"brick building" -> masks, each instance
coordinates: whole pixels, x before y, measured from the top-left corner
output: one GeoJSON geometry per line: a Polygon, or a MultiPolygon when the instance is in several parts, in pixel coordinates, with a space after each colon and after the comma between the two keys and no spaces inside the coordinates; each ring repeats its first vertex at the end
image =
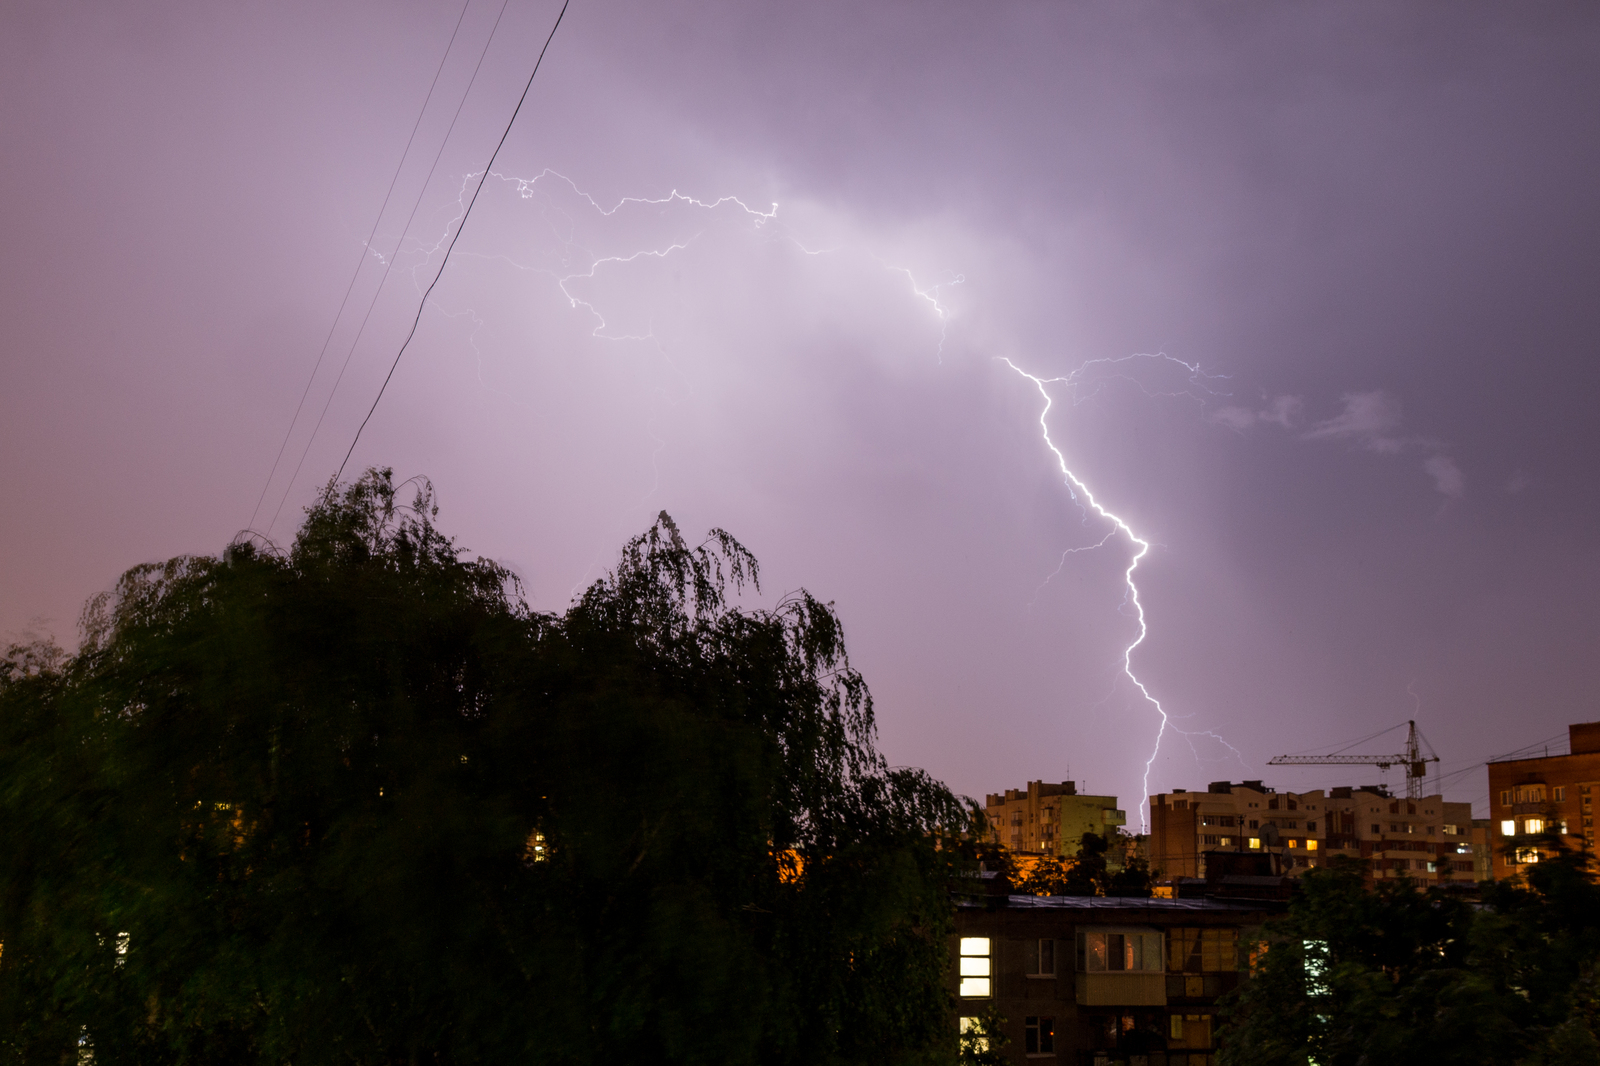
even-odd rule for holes
{"type": "Polygon", "coordinates": [[[1370,861],[1373,878],[1408,876],[1418,881],[1475,881],[1471,803],[1448,802],[1438,795],[1415,800],[1394,797],[1379,785],[1282,794],[1258,781],[1213,782],[1204,793],[1179,790],[1150,797],[1151,829],[1148,851],[1151,866],[1167,879],[1205,877],[1205,852],[1266,852],[1274,854],[1284,872],[1297,875],[1341,853],[1370,861]]]}
{"type": "Polygon", "coordinates": [[[1080,897],[993,896],[959,904],[951,949],[958,962],[952,982],[964,1028],[991,1006],[998,1008],[1009,1043],[1003,1051],[1015,1063],[1096,1066],[1142,1062],[1152,1066],[1215,1066],[1216,1000],[1247,977],[1249,952],[1261,941],[1259,926],[1284,906],[1278,901],[1080,897]]]}
{"type": "MultiPolygon", "coordinates": [[[[1087,832],[1110,836],[1127,822],[1125,812],[1119,808],[1115,796],[1078,794],[1074,781],[1055,783],[1032,781],[1022,790],[1011,789],[986,796],[985,812],[990,824],[992,840],[1018,852],[1068,856],[1075,856],[1083,834],[1087,832]]],[[[1117,848],[1108,855],[1108,864],[1115,866],[1120,862],[1117,848]]]]}
{"type": "Polygon", "coordinates": [[[1545,856],[1533,838],[1553,830],[1571,849],[1595,850],[1593,800],[1600,791],[1600,722],[1569,725],[1569,753],[1493,761],[1488,764],[1490,814],[1488,834],[1492,843],[1492,872],[1495,879],[1515,876],[1528,864],[1545,856]]]}

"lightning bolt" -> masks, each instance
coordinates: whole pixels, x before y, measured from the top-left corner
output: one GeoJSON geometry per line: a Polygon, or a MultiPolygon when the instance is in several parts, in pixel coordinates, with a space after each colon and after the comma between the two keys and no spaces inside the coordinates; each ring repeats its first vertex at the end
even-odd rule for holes
{"type": "Polygon", "coordinates": [[[1043,399],[1038,421],[1043,441],[1053,455],[1068,490],[1075,502],[1111,524],[1112,528],[1098,543],[1065,551],[1053,578],[1065,564],[1067,555],[1102,547],[1119,534],[1127,539],[1134,549],[1123,575],[1127,602],[1134,608],[1138,633],[1122,652],[1122,672],[1159,716],[1157,736],[1143,768],[1140,807],[1141,831],[1148,832],[1149,775],[1162,741],[1169,729],[1186,737],[1207,736],[1219,741],[1243,762],[1242,753],[1212,731],[1190,733],[1173,725],[1172,716],[1134,671],[1132,661],[1134,653],[1147,639],[1149,628],[1145,609],[1135,577],[1140,564],[1152,549],[1150,541],[1139,535],[1125,519],[1102,504],[1089,487],[1072,469],[1064,453],[1051,436],[1048,419],[1055,401],[1048,385],[1063,385],[1074,390],[1075,401],[1082,402],[1075,392],[1088,368],[1102,364],[1117,364],[1140,358],[1160,358],[1176,363],[1189,371],[1193,382],[1201,377],[1200,367],[1161,353],[1154,356],[1134,355],[1090,361],[1068,375],[1042,379],[1004,356],[996,357],[1013,371],[1033,384],[1043,399]]]}
{"type": "MultiPolygon", "coordinates": [[[[1185,737],[1197,761],[1202,761],[1194,742],[1198,737],[1218,742],[1246,767],[1241,753],[1213,730],[1185,730],[1134,670],[1133,657],[1149,636],[1149,623],[1136,575],[1153,545],[1121,516],[1105,506],[1071,466],[1049,431],[1049,416],[1057,400],[1052,385],[1068,393],[1074,406],[1095,397],[1114,379],[1129,383],[1150,396],[1173,394],[1153,388],[1132,370],[1140,361],[1161,360],[1186,370],[1190,385],[1215,395],[1204,383],[1214,379],[1198,366],[1163,353],[1094,358],[1065,376],[1040,377],[1007,357],[996,358],[1035,386],[1043,401],[1038,418],[1040,432],[1072,497],[1088,519],[1091,513],[1111,526],[1097,542],[1063,550],[1058,566],[1035,590],[1035,598],[1065,568],[1069,556],[1102,548],[1121,536],[1133,550],[1123,574],[1124,604],[1132,607],[1137,625],[1136,636],[1122,649],[1121,671],[1159,718],[1157,734],[1149,756],[1144,760],[1139,808],[1142,829],[1148,831],[1149,776],[1169,732],[1185,737]]],[[[574,235],[575,222],[570,221],[552,236],[563,250],[557,263],[538,265],[503,254],[457,253],[465,257],[499,260],[516,269],[550,277],[572,310],[582,309],[595,323],[590,335],[599,340],[647,342],[671,365],[671,356],[653,324],[643,333],[613,329],[600,305],[571,288],[574,282],[596,279],[603,270],[649,259],[664,260],[682,253],[705,235],[706,229],[695,222],[690,233],[622,254],[602,254],[581,244],[574,235]]],[[[529,179],[491,171],[488,176],[511,187],[522,200],[540,196],[541,183],[564,184],[578,202],[601,217],[611,218],[629,206],[664,209],[679,205],[710,222],[719,209],[727,208],[756,235],[786,243],[806,256],[830,256],[843,248],[809,248],[778,221],[778,203],[763,211],[732,195],[705,201],[674,190],[663,197],[622,197],[608,207],[556,170],[546,168],[529,179]]],[[[937,353],[940,363],[954,313],[943,301],[943,289],[966,281],[960,273],[939,284],[922,284],[912,269],[867,253],[881,268],[906,278],[911,297],[928,306],[940,325],[937,353]]],[[[424,262],[443,245],[453,220],[433,247],[422,247],[424,262]]],[[[464,176],[458,201],[462,202],[473,176],[464,176]]],[[[654,460],[666,443],[656,436],[654,460]]],[[[571,220],[575,217],[552,205],[550,210],[571,220]]]]}

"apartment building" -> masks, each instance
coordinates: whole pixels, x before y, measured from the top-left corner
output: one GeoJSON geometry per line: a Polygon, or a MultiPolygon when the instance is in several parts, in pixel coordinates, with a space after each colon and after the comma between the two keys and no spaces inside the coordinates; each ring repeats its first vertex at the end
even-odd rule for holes
{"type": "MultiPolygon", "coordinates": [[[[1109,835],[1126,824],[1126,813],[1119,808],[1115,796],[1078,794],[1074,780],[1055,783],[1031,780],[1023,790],[1012,789],[986,796],[985,812],[989,821],[992,840],[1018,852],[1071,857],[1075,855],[1084,832],[1109,835]]],[[[1121,859],[1114,848],[1107,865],[1117,865],[1121,859]]]]}
{"type": "Polygon", "coordinates": [[[1573,849],[1595,850],[1593,800],[1600,791],[1600,722],[1569,725],[1569,753],[1489,762],[1490,809],[1489,828],[1494,878],[1504,878],[1518,875],[1527,865],[1547,856],[1534,838],[1553,830],[1573,849]]]}
{"type": "Polygon", "coordinates": [[[1002,1053],[1021,1066],[1057,1062],[1083,1066],[1143,1063],[1152,1066],[1215,1066],[1217,1000],[1248,977],[1250,953],[1261,943],[1260,925],[1283,909],[1282,903],[1209,899],[1142,899],[1103,897],[1042,897],[1009,895],[959,902],[950,947],[956,965],[950,982],[964,1030],[991,1008],[998,1008],[1009,1043],[1002,1053]]]}
{"type": "Polygon", "coordinates": [[[1257,781],[1211,783],[1205,793],[1179,790],[1151,796],[1150,864],[1166,879],[1204,877],[1208,852],[1266,852],[1274,855],[1284,873],[1298,875],[1340,853],[1369,860],[1373,879],[1407,876],[1422,881],[1474,880],[1471,804],[1450,802],[1437,795],[1414,801],[1395,797],[1381,786],[1337,788],[1300,793],[1280,792],[1257,781]]]}

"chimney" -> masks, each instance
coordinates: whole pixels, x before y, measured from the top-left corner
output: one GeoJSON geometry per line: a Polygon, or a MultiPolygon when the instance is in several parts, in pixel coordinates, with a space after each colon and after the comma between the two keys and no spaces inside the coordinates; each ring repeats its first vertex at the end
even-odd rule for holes
{"type": "Polygon", "coordinates": [[[1569,749],[1571,754],[1590,753],[1600,752],[1600,722],[1569,725],[1569,749]]]}

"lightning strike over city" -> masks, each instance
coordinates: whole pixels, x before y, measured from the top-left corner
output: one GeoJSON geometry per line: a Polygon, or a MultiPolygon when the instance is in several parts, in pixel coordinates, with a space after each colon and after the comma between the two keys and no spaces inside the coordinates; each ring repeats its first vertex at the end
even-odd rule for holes
{"type": "Polygon", "coordinates": [[[0,1018],[6,1062],[578,1062],[1228,1066],[1233,1063],[1587,1062],[1600,1039],[1588,998],[1600,884],[1591,790],[1600,777],[1600,427],[1598,138],[1600,14],[1592,5],[1234,5],[674,0],[287,0],[267,6],[59,1],[0,7],[0,196],[8,215],[0,399],[0,1018]],[[1405,928],[1378,966],[1371,937],[1405,928]]]}

